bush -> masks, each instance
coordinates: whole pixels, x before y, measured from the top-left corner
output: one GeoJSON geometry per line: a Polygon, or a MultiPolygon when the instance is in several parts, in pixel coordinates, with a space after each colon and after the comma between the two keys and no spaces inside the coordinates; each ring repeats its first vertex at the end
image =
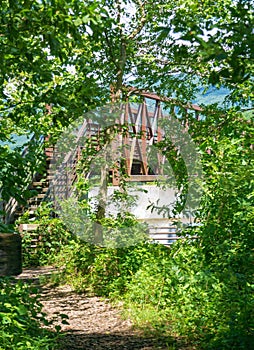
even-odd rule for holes
{"type": "Polygon", "coordinates": [[[31,220],[28,212],[24,213],[16,222],[16,225],[25,223],[28,224],[38,224],[36,231],[24,231],[22,234],[22,245],[23,267],[42,266],[50,264],[54,261],[54,257],[61,251],[61,249],[73,239],[73,235],[68,231],[63,223],[59,218],[55,218],[50,203],[43,203],[37,210],[35,219],[31,220]]]}
{"type": "Polygon", "coordinates": [[[63,248],[56,258],[56,264],[63,269],[64,279],[73,285],[78,290],[88,290],[102,296],[107,296],[111,295],[111,297],[123,294],[126,290],[126,286],[133,276],[147,260],[155,260],[162,254],[167,254],[168,249],[160,245],[143,243],[133,247],[113,248],[112,249],[94,246],[76,239],[76,241],[72,241],[70,245],[63,248]]]}
{"type": "MultiPolygon", "coordinates": [[[[58,333],[53,333],[41,327],[44,326],[49,326],[53,322],[49,322],[42,311],[42,305],[39,301],[36,295],[31,296],[32,291],[34,294],[36,290],[32,290],[27,285],[20,281],[18,282],[8,278],[0,278],[0,350],[25,350],[29,349],[34,350],[50,350],[57,349],[56,342],[57,344],[58,333]]],[[[56,330],[59,330],[59,326],[56,326],[56,330]]]]}
{"type": "MultiPolygon", "coordinates": [[[[251,349],[253,338],[253,312],[254,308],[253,289],[248,268],[243,274],[233,268],[231,264],[226,264],[227,259],[218,258],[212,263],[207,258],[207,251],[201,244],[202,238],[195,241],[185,240],[176,242],[170,249],[158,244],[141,244],[131,247],[112,249],[98,247],[82,242],[77,239],[64,247],[57,257],[57,264],[63,268],[62,280],[73,285],[79,291],[88,291],[99,295],[124,300],[125,308],[131,310],[131,315],[138,323],[149,324],[161,332],[170,332],[198,343],[199,348],[210,349],[251,349]]],[[[205,231],[205,226],[197,230],[205,231]]],[[[202,236],[200,231],[198,236],[202,236]]]]}
{"type": "Polygon", "coordinates": [[[60,219],[54,218],[44,219],[40,221],[37,229],[33,232],[28,231],[23,233],[22,238],[22,244],[23,266],[27,267],[30,266],[42,266],[47,265],[53,263],[55,255],[72,239],[72,235],[68,232],[63,224],[60,219]],[[35,236],[37,240],[35,244],[34,242],[35,236]]]}
{"type": "Polygon", "coordinates": [[[131,308],[131,313],[138,314],[139,318],[145,320],[146,309],[152,309],[157,312],[158,318],[153,320],[154,326],[159,327],[155,324],[160,320],[161,330],[163,330],[165,324],[169,324],[169,329],[175,334],[186,337],[193,341],[197,341],[200,347],[207,349],[251,349],[254,340],[253,333],[254,306],[253,291],[250,281],[246,280],[247,276],[239,275],[229,268],[218,271],[207,264],[205,254],[201,250],[198,242],[189,243],[178,242],[171,250],[167,256],[161,257],[155,261],[146,261],[133,277],[127,286],[127,292],[125,296],[126,307],[131,308]]]}

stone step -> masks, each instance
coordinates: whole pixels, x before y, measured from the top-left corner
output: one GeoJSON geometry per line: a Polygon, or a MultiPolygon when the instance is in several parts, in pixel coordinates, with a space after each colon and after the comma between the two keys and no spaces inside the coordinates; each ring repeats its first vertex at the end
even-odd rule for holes
{"type": "Polygon", "coordinates": [[[35,197],[38,199],[43,199],[45,196],[45,194],[43,193],[39,194],[35,197]]]}
{"type": "Polygon", "coordinates": [[[34,231],[38,228],[39,224],[19,224],[18,228],[19,232],[30,231],[34,231]]]}
{"type": "Polygon", "coordinates": [[[46,183],[41,181],[39,182],[40,181],[36,181],[32,183],[32,186],[35,187],[41,187],[46,183]]]}

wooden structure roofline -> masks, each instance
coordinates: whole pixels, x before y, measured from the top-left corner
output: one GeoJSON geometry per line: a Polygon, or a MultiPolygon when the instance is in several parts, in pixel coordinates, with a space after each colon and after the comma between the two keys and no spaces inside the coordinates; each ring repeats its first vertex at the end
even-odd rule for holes
{"type": "Polygon", "coordinates": [[[127,101],[131,94],[137,94],[146,98],[147,98],[162,102],[169,102],[182,107],[186,109],[191,109],[200,112],[204,111],[203,110],[200,106],[193,104],[185,104],[176,99],[170,98],[165,96],[161,96],[155,93],[129,86],[125,86],[125,87],[128,92],[127,97],[127,101]]]}

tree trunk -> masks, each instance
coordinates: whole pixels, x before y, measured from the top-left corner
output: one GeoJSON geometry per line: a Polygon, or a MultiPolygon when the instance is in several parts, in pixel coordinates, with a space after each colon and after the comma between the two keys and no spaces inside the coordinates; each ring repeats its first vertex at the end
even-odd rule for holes
{"type": "Polygon", "coordinates": [[[22,264],[21,241],[21,236],[15,233],[11,234],[4,233],[0,235],[0,276],[8,276],[17,275],[22,272],[22,264]]]}
{"type": "MultiPolygon", "coordinates": [[[[99,190],[98,198],[98,204],[96,212],[96,222],[97,224],[95,229],[94,240],[95,244],[103,244],[103,228],[101,225],[101,219],[105,218],[106,212],[107,198],[108,176],[107,152],[107,148],[111,141],[111,136],[109,130],[104,130],[105,134],[105,157],[103,163],[101,167],[101,182],[99,190]]],[[[126,40],[124,36],[120,26],[120,32],[121,38],[119,50],[119,61],[115,84],[111,84],[110,88],[111,96],[111,104],[117,104],[121,102],[122,96],[123,78],[125,69],[126,61],[126,40]]],[[[121,9],[120,2],[117,3],[118,11],[118,19],[120,24],[121,9]]]]}
{"type": "Polygon", "coordinates": [[[98,196],[98,204],[96,214],[96,223],[94,237],[94,243],[98,245],[104,244],[103,243],[103,228],[101,225],[101,221],[104,217],[105,219],[107,201],[107,197],[108,177],[108,169],[106,151],[105,154],[105,158],[103,159],[106,161],[102,163],[104,163],[101,167],[101,181],[98,196]]]}

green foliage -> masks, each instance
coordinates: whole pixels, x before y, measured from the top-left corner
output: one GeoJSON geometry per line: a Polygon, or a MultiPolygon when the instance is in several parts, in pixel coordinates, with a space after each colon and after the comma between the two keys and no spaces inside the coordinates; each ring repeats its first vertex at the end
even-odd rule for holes
{"type": "MultiPolygon", "coordinates": [[[[1,1],[0,14],[0,125],[0,142],[10,142],[12,134],[20,135],[35,134],[37,139],[42,135],[52,135],[51,142],[62,130],[62,126],[84,113],[89,108],[99,102],[100,90],[92,74],[88,59],[91,55],[90,46],[87,40],[87,26],[98,26],[105,11],[101,8],[98,12],[96,2],[68,1],[21,1],[17,2],[9,1],[1,1]],[[76,75],[71,72],[70,66],[77,67],[78,74],[76,75]],[[54,104],[54,110],[49,113],[48,106],[54,104]]],[[[7,202],[11,196],[16,198],[18,202],[24,204],[31,194],[27,189],[27,181],[31,181],[30,175],[41,170],[41,161],[38,165],[39,158],[42,162],[42,156],[37,153],[37,145],[29,144],[29,151],[26,156],[22,158],[20,147],[11,148],[0,143],[0,177],[1,197],[7,202]]]]}
{"type": "Polygon", "coordinates": [[[0,233],[13,233],[15,230],[14,225],[4,224],[0,222],[0,233]]]}
{"type": "MultiPolygon", "coordinates": [[[[139,326],[152,328],[164,333],[176,334],[197,343],[199,347],[206,349],[251,349],[253,338],[254,325],[250,322],[253,318],[253,284],[248,275],[234,271],[233,267],[221,269],[214,268],[207,260],[205,250],[200,248],[200,240],[193,241],[187,240],[175,244],[171,249],[155,244],[145,244],[127,248],[111,249],[96,247],[77,241],[65,246],[56,259],[57,265],[63,269],[60,280],[71,284],[79,291],[85,291],[99,295],[123,300],[126,309],[139,326]]],[[[218,266],[215,260],[213,266],[218,266]]],[[[222,260],[221,256],[218,261],[222,260]]]]}
{"type": "Polygon", "coordinates": [[[38,224],[37,230],[33,231],[24,231],[22,235],[22,248],[23,266],[27,267],[30,266],[41,266],[53,263],[55,255],[67,244],[73,239],[73,235],[67,231],[65,226],[61,220],[57,218],[52,218],[50,215],[52,214],[52,210],[50,205],[46,205],[38,208],[38,215],[36,220],[31,222],[29,219],[26,219],[26,213],[21,217],[17,223],[29,223],[38,224]]]}
{"type": "Polygon", "coordinates": [[[71,238],[71,234],[67,232],[62,222],[58,219],[50,219],[40,223],[38,227],[34,233],[29,232],[25,232],[22,237],[22,246],[23,266],[41,266],[49,264],[53,262],[55,254],[59,252],[65,244],[67,244],[71,238]],[[34,240],[36,237],[36,243],[34,240]]]}
{"type": "MultiPolygon", "coordinates": [[[[45,160],[44,149],[41,143],[41,139],[33,138],[29,143],[25,144],[23,152],[21,147],[16,146],[12,149],[9,145],[0,145],[0,176],[1,196],[0,200],[8,201],[11,197],[16,199],[21,204],[25,204],[28,199],[34,195],[33,191],[32,191],[27,188],[36,172],[42,173],[45,169],[45,160]]],[[[1,122],[1,116],[0,118],[0,124],[1,122]]]]}
{"type": "MultiPolygon", "coordinates": [[[[33,131],[37,134],[47,134],[52,123],[55,125],[62,122],[66,123],[65,119],[68,106],[72,105],[73,113],[80,113],[80,110],[74,112],[76,104],[74,98],[82,98],[83,107],[89,99],[85,95],[81,85],[81,80],[86,78],[86,74],[90,69],[83,59],[83,63],[80,68],[78,79],[68,71],[68,65],[75,64],[75,52],[76,59],[80,59],[79,54],[86,52],[85,57],[90,57],[89,48],[84,45],[87,34],[86,25],[98,25],[101,20],[101,15],[97,10],[96,2],[85,3],[71,0],[66,2],[60,1],[22,1],[18,3],[6,1],[1,2],[1,16],[0,27],[2,35],[0,44],[2,48],[0,57],[1,65],[1,89],[0,110],[2,115],[6,116],[11,125],[22,127],[26,130],[33,131]],[[45,103],[53,103],[56,109],[52,115],[45,113],[45,103]]],[[[94,85],[94,80],[87,77],[92,89],[94,85]]],[[[68,118],[74,117],[72,113],[68,118]]]]}
{"type": "MultiPolygon", "coordinates": [[[[253,124],[249,115],[232,110],[209,114],[201,122],[192,121],[193,137],[200,146],[205,177],[199,219],[202,224],[192,231],[182,232],[186,239],[174,244],[170,249],[154,244],[142,244],[127,248],[111,249],[101,248],[78,242],[65,248],[59,255],[59,264],[64,267],[65,276],[79,290],[89,290],[100,295],[123,299],[127,308],[138,322],[144,325],[149,324],[161,332],[168,331],[196,343],[199,348],[208,349],[251,349],[254,339],[253,312],[254,308],[253,287],[253,240],[254,228],[253,195],[254,191],[253,172],[253,124]],[[187,234],[196,235],[200,238],[194,240],[189,240],[187,234]],[[200,132],[200,125],[204,125],[200,132]]],[[[114,225],[121,225],[120,221],[114,221],[114,225]]]]}
{"type": "MultiPolygon", "coordinates": [[[[90,171],[91,162],[93,162],[92,166],[93,172],[101,173],[102,164],[106,164],[104,154],[98,156],[97,144],[91,145],[89,139],[86,142],[77,166],[77,180],[73,185],[73,190],[75,196],[59,201],[61,207],[60,214],[68,229],[74,234],[86,242],[110,248],[136,245],[141,242],[147,241],[147,225],[139,222],[129,210],[135,203],[137,197],[128,193],[125,178],[126,178],[123,167],[117,165],[119,180],[119,189],[115,189],[112,195],[105,196],[106,200],[103,206],[104,209],[109,203],[114,208],[109,210],[106,217],[105,213],[99,219],[97,213],[102,201],[100,192],[102,187],[107,188],[107,186],[101,186],[97,179],[97,175],[93,175],[88,178],[88,174],[90,171]],[[91,191],[97,187],[99,188],[99,192],[97,196],[91,191]],[[100,237],[99,241],[97,238],[98,230],[100,237]]],[[[110,167],[110,160],[116,166],[112,160],[107,158],[107,167],[110,167]]],[[[100,147],[103,147],[102,137],[100,147]]],[[[107,173],[106,177],[110,176],[107,173]]]]}
{"type": "Polygon", "coordinates": [[[249,283],[246,289],[246,276],[240,276],[232,271],[213,271],[207,263],[204,254],[199,247],[199,243],[189,243],[185,244],[181,242],[172,249],[167,257],[160,258],[155,261],[145,263],[132,279],[127,288],[127,293],[124,298],[127,306],[147,322],[151,321],[144,316],[147,307],[158,312],[158,318],[153,321],[153,327],[160,321],[161,326],[166,323],[171,331],[198,343],[203,349],[251,349],[253,338],[254,325],[250,322],[253,318],[253,287],[249,283]]]}
{"type": "Polygon", "coordinates": [[[126,300],[133,308],[140,310],[141,315],[152,305],[164,322],[168,321],[170,328],[178,334],[194,339],[205,349],[251,349],[254,339],[253,308],[254,299],[253,294],[253,236],[254,232],[253,201],[254,184],[253,179],[253,124],[247,115],[229,111],[224,114],[220,113],[209,116],[202,122],[207,127],[196,131],[193,124],[193,136],[200,145],[203,155],[203,167],[205,174],[204,193],[200,213],[201,226],[197,229],[195,234],[199,236],[198,241],[175,244],[166,259],[159,258],[157,261],[143,265],[133,278],[127,288],[126,300]]]}
{"type": "Polygon", "coordinates": [[[175,8],[172,12],[172,4],[166,4],[163,16],[165,25],[158,28],[159,35],[159,39],[164,50],[167,44],[171,44],[171,48],[165,55],[168,59],[168,68],[166,65],[164,71],[169,73],[172,68],[169,64],[173,57],[175,60],[174,65],[182,65],[181,72],[185,71],[194,76],[198,75],[201,79],[203,86],[226,86],[232,91],[231,98],[232,100],[242,104],[248,104],[253,96],[253,60],[254,54],[252,42],[253,42],[253,1],[237,1],[233,2],[230,0],[217,1],[205,0],[201,2],[198,0],[190,0],[184,1],[180,0],[175,3],[175,8]],[[177,34],[177,40],[172,34],[177,34]],[[178,47],[175,45],[178,41],[178,47]],[[170,13],[172,17],[168,17],[170,13]]]}
{"type": "MultiPolygon", "coordinates": [[[[11,133],[20,134],[51,135],[54,142],[65,126],[97,105],[103,105],[111,99],[118,99],[127,95],[123,84],[128,84],[131,76],[131,84],[140,88],[154,90],[161,94],[171,95],[188,102],[195,97],[197,90],[200,86],[227,86],[232,92],[231,96],[233,101],[243,105],[248,105],[253,95],[253,32],[253,1],[239,1],[221,0],[216,2],[192,0],[156,1],[156,7],[153,0],[145,1],[133,0],[130,7],[127,0],[120,0],[113,2],[109,0],[87,1],[72,0],[42,1],[1,1],[0,19],[1,45],[0,56],[0,123],[1,127],[0,141],[9,141],[11,133]],[[110,97],[110,85],[113,93],[110,97]]],[[[24,188],[27,172],[27,166],[30,162],[30,169],[37,170],[31,163],[31,159],[22,159],[19,149],[11,150],[0,145],[0,185],[3,189],[2,195],[6,200],[13,195],[19,202],[26,201],[30,194],[24,188]]]]}
{"type": "Polygon", "coordinates": [[[162,253],[166,253],[167,249],[166,247],[145,243],[130,247],[116,248],[114,249],[99,247],[77,240],[76,242],[72,241],[70,245],[65,246],[58,255],[55,262],[58,266],[63,268],[64,280],[74,285],[77,290],[88,290],[104,296],[113,295],[120,295],[126,290],[126,284],[139,269],[142,264],[153,255],[158,256],[162,253]]]}
{"type": "MultiPolygon", "coordinates": [[[[33,132],[37,135],[60,134],[64,126],[94,106],[109,100],[109,84],[113,86],[113,98],[124,97],[126,92],[123,86],[131,75],[133,85],[172,95],[187,101],[193,98],[200,83],[205,86],[227,86],[231,91],[231,101],[241,106],[249,104],[253,94],[253,1],[205,0],[144,1],[133,0],[133,13],[127,13],[127,1],[58,1],[2,1],[0,21],[0,86],[0,141],[8,141],[12,133],[33,132]],[[52,104],[51,114],[46,111],[45,103],[52,104]]],[[[252,117],[231,110],[214,112],[214,106],[204,109],[201,121],[188,120],[192,136],[200,147],[205,175],[204,192],[199,218],[202,224],[196,232],[200,238],[195,242],[178,243],[170,250],[157,245],[141,244],[126,248],[99,248],[70,237],[58,219],[41,218],[38,233],[41,237],[34,257],[30,256],[31,235],[24,237],[24,259],[26,264],[43,264],[51,261],[52,254],[57,255],[57,264],[64,267],[66,281],[72,282],[78,290],[89,290],[105,296],[124,297],[128,305],[143,313],[143,319],[152,317],[154,325],[164,333],[165,325],[175,333],[196,341],[201,349],[251,349],[253,342],[253,243],[254,219],[253,202],[254,190],[253,137],[254,133],[252,117]]],[[[1,144],[0,165],[0,184],[3,188],[1,196],[7,200],[11,195],[21,202],[31,195],[23,188],[28,168],[33,170],[37,156],[33,149],[24,160],[18,148],[13,150],[1,144]]],[[[16,329],[33,333],[37,326],[26,322],[26,311],[15,302],[8,313],[8,300],[13,298],[7,286],[7,291],[3,306],[4,332],[0,333],[5,347],[11,349],[10,340],[18,338],[15,349],[40,349],[41,338],[34,346],[16,329]]],[[[123,217],[117,220],[111,218],[103,221],[109,229],[133,225],[132,218],[123,217]]],[[[178,180],[184,180],[186,173],[183,163],[179,166],[178,180]]],[[[84,201],[85,211],[89,209],[84,201]]]]}
{"type": "MultiPolygon", "coordinates": [[[[53,333],[41,327],[53,325],[53,322],[46,319],[45,315],[42,311],[42,305],[35,294],[36,290],[33,290],[21,281],[16,281],[5,278],[0,278],[0,350],[25,350],[29,349],[34,350],[50,350],[57,349],[57,340],[59,336],[58,333],[53,333]]],[[[58,324],[54,327],[58,330],[58,324]]]]}

